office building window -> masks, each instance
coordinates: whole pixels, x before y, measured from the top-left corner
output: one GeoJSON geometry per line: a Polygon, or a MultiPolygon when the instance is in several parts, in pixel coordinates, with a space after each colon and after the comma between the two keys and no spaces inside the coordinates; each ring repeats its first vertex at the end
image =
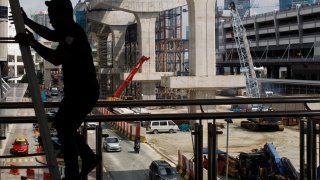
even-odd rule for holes
{"type": "Polygon", "coordinates": [[[8,7],[2,6],[0,6],[0,19],[8,19],[8,7]]]}

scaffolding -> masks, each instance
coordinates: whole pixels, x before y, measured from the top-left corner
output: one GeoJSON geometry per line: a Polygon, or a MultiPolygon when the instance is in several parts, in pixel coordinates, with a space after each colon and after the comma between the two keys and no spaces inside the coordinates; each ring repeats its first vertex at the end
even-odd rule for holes
{"type": "Polygon", "coordinates": [[[159,14],[156,21],[156,65],[156,71],[163,72],[175,72],[175,74],[179,76],[182,75],[189,75],[189,65],[187,57],[188,49],[188,39],[183,39],[182,34],[182,16],[183,6],[181,6],[176,8],[161,12],[159,14]]]}
{"type": "MultiPolygon", "coordinates": [[[[182,24],[183,20],[182,12],[185,12],[186,7],[182,6],[176,8],[161,12],[159,14],[156,21],[155,33],[156,39],[155,38],[156,60],[156,72],[173,72],[177,76],[189,76],[189,69],[188,50],[189,42],[187,38],[183,40],[183,28],[182,24]]],[[[158,99],[174,99],[179,98],[185,96],[175,96],[176,92],[181,90],[172,90],[165,87],[161,87],[160,83],[156,84],[157,90],[156,95],[158,99]]]]}

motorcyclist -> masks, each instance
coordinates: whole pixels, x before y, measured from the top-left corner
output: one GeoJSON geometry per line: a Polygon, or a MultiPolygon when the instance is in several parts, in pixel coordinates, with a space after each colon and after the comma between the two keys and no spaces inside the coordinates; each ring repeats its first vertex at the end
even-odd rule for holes
{"type": "Polygon", "coordinates": [[[139,151],[140,147],[140,137],[137,136],[134,142],[134,147],[135,151],[139,151]]]}

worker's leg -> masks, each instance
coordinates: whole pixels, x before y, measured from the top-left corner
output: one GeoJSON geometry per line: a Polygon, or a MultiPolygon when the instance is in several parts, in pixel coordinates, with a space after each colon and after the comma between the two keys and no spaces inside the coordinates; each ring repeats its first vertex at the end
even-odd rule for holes
{"type": "MultiPolygon", "coordinates": [[[[79,152],[79,154],[82,160],[82,166],[81,170],[80,177],[84,177],[94,169],[97,165],[97,164],[101,162],[102,157],[100,156],[95,155],[91,148],[88,145],[84,140],[83,137],[78,134],[76,137],[77,144],[79,152]]],[[[84,113],[84,115],[82,119],[81,118],[77,119],[79,120],[77,126],[80,127],[86,115],[90,113],[92,110],[96,102],[96,100],[94,99],[92,100],[82,100],[86,103],[82,103],[81,107],[78,108],[82,110],[80,111],[84,113]]]]}
{"type": "Polygon", "coordinates": [[[75,127],[76,121],[79,117],[79,112],[75,111],[75,107],[74,104],[67,99],[64,98],[61,103],[58,111],[55,118],[54,125],[55,126],[58,133],[58,136],[62,146],[62,151],[65,163],[65,171],[66,179],[78,180],[79,178],[78,152],[78,147],[76,139],[77,135],[78,135],[77,128],[75,127]]]}

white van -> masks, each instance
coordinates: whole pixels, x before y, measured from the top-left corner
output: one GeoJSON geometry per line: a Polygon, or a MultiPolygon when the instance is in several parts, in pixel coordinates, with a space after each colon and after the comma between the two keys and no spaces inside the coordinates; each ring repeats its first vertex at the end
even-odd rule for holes
{"type": "Polygon", "coordinates": [[[160,132],[167,132],[171,133],[176,132],[180,129],[179,128],[172,120],[157,120],[155,121],[150,121],[148,125],[147,126],[147,132],[151,132],[155,134],[159,133],[160,132]]]}

